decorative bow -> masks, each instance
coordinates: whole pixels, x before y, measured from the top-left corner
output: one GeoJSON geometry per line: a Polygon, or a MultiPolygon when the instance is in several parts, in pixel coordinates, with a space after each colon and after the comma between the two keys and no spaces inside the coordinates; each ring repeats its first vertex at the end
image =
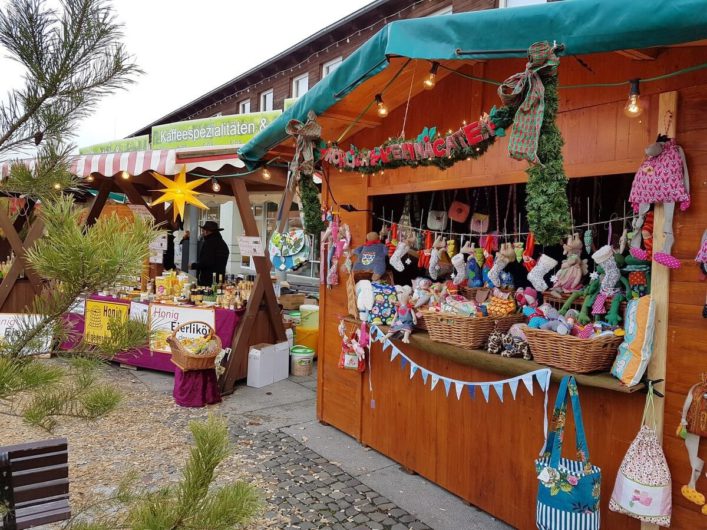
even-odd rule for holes
{"type": "Polygon", "coordinates": [[[297,120],[290,120],[286,127],[286,133],[294,137],[296,142],[295,153],[290,164],[290,170],[298,181],[300,173],[311,174],[314,170],[314,150],[315,142],[320,138],[322,130],[320,125],[316,122],[316,115],[311,109],[308,113],[308,119],[304,124],[297,120]]]}
{"type": "Polygon", "coordinates": [[[544,100],[545,88],[539,73],[546,68],[553,70],[558,66],[559,60],[555,54],[552,46],[547,42],[540,42],[532,45],[528,51],[528,61],[525,71],[514,75],[505,80],[498,90],[499,97],[505,105],[518,106],[514,120],[514,124],[509,141],[509,155],[516,160],[527,160],[533,163],[540,163],[537,154],[538,137],[543,120],[545,104],[544,100]]]}

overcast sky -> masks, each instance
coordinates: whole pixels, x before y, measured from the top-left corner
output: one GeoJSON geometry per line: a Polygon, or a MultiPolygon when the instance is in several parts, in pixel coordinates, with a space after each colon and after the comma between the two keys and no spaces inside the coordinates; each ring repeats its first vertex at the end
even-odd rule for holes
{"type": "MultiPolygon", "coordinates": [[[[257,0],[253,1],[219,0],[113,0],[116,13],[125,26],[125,43],[145,73],[127,89],[103,100],[95,113],[80,124],[75,143],[82,146],[121,138],[273,56],[370,2],[370,0],[257,0]]],[[[0,98],[21,80],[22,71],[13,61],[0,57],[0,98]]],[[[0,0],[0,6],[5,6],[7,0],[0,0]]]]}

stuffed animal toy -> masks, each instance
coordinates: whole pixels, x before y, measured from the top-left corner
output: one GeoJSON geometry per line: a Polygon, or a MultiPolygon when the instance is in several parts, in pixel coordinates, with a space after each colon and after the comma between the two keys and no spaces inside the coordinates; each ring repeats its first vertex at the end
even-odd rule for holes
{"type": "Polygon", "coordinates": [[[689,501],[701,507],[702,514],[707,515],[707,506],[705,496],[695,488],[703,470],[704,462],[698,455],[701,438],[707,437],[707,373],[703,373],[701,382],[696,384],[689,389],[683,406],[681,420],[676,432],[677,436],[683,439],[687,450],[691,469],[690,479],[687,484],[682,486],[681,493],[689,501]]]}
{"type": "Polygon", "coordinates": [[[432,281],[426,278],[417,278],[412,281],[413,289],[412,302],[415,308],[419,308],[429,303],[432,295],[431,290],[432,281]]]}
{"type": "Polygon", "coordinates": [[[560,269],[557,273],[552,290],[566,293],[573,292],[582,288],[582,279],[588,272],[587,260],[581,260],[582,243],[577,232],[572,236],[568,236],[567,241],[563,246],[563,254],[567,257],[562,261],[560,269]]]}
{"type": "Polygon", "coordinates": [[[537,292],[534,288],[530,287],[521,287],[516,290],[515,295],[516,300],[518,304],[521,308],[527,306],[534,308],[538,306],[537,296],[537,292]]]}
{"type": "Polygon", "coordinates": [[[379,236],[377,232],[369,232],[366,237],[366,244],[356,248],[353,252],[358,258],[352,269],[356,272],[367,272],[372,273],[372,280],[376,281],[380,279],[386,271],[386,265],[387,249],[385,244],[380,241],[379,236]]]}
{"type": "Polygon", "coordinates": [[[392,323],[389,331],[386,335],[386,339],[398,334],[402,334],[402,342],[409,343],[411,334],[417,321],[416,314],[410,302],[410,298],[411,290],[409,286],[405,286],[398,294],[398,299],[395,316],[392,323]]]}

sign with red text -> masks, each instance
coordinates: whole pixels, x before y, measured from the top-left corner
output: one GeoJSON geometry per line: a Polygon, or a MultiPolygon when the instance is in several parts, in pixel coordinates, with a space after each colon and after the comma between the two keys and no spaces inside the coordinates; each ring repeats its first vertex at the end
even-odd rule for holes
{"type": "Polygon", "coordinates": [[[215,312],[213,308],[203,308],[176,306],[161,304],[150,304],[149,313],[149,321],[151,332],[150,350],[154,351],[171,354],[171,350],[166,340],[181,324],[191,323],[177,332],[176,336],[188,349],[191,342],[195,343],[209,334],[210,330],[204,323],[215,329],[215,312]]]}

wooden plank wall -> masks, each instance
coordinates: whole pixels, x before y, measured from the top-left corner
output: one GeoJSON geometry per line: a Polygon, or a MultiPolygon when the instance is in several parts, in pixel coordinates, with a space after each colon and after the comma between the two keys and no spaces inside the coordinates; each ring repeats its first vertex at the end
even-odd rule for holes
{"type": "MultiPolygon", "coordinates": [[[[519,388],[517,400],[500,404],[494,396],[488,405],[481,399],[446,397],[441,386],[432,392],[417,377],[412,381],[375,346],[372,353],[372,394],[366,377],[336,368],[341,345],[336,330],[339,316],[346,313],[346,294],[344,285],[322,292],[318,417],[519,528],[533,528],[536,479],[531,464],[542,442],[542,403],[537,395],[532,398],[519,388]]],[[[687,213],[676,213],[674,254],[683,261],[683,267],[672,274],[670,288],[668,356],[664,446],[674,479],[673,529],[692,529],[704,526],[704,517],[680,496],[679,489],[690,476],[685,446],[674,434],[685,393],[707,367],[707,326],[701,316],[707,285],[700,281],[694,259],[707,218],[707,72],[701,71],[642,86],[642,95],[650,107],[639,120],[627,120],[621,112],[628,93],[627,87],[562,90],[559,123],[566,141],[564,152],[568,175],[575,178],[636,172],[645,146],[655,139],[662,118],[656,115],[659,92],[678,90],[677,138],[686,150],[691,177],[692,205],[687,213]]],[[[504,139],[479,160],[460,163],[446,171],[403,168],[368,177],[335,171],[329,176],[332,190],[338,202],[366,208],[371,196],[525,181],[524,165],[508,159],[504,139]]],[[[639,528],[637,521],[608,512],[607,505],[619,463],[640,425],[643,395],[628,395],[581,387],[580,391],[592,460],[603,469],[602,515],[604,528],[639,528]]],[[[414,137],[425,125],[452,129],[499,102],[493,88],[450,75],[431,92],[424,92],[411,101],[405,134],[414,137]]],[[[610,81],[651,76],[706,61],[704,48],[665,49],[656,61],[632,61],[615,53],[584,57],[593,74],[570,58],[564,58],[560,71],[560,84],[610,81]]],[[[441,374],[467,380],[496,380],[499,376],[442,360],[408,346],[404,350],[418,363],[441,374]]],[[[393,109],[382,128],[369,129],[350,140],[358,146],[371,147],[400,132],[404,109],[393,109]]],[[[469,72],[499,80],[523,68],[523,61],[494,61],[469,67],[469,72]]],[[[366,213],[342,214],[353,230],[353,247],[360,245],[371,222],[366,213]]],[[[703,444],[701,456],[707,458],[707,444],[703,444]]],[[[704,476],[698,486],[707,491],[704,476]]]]}

